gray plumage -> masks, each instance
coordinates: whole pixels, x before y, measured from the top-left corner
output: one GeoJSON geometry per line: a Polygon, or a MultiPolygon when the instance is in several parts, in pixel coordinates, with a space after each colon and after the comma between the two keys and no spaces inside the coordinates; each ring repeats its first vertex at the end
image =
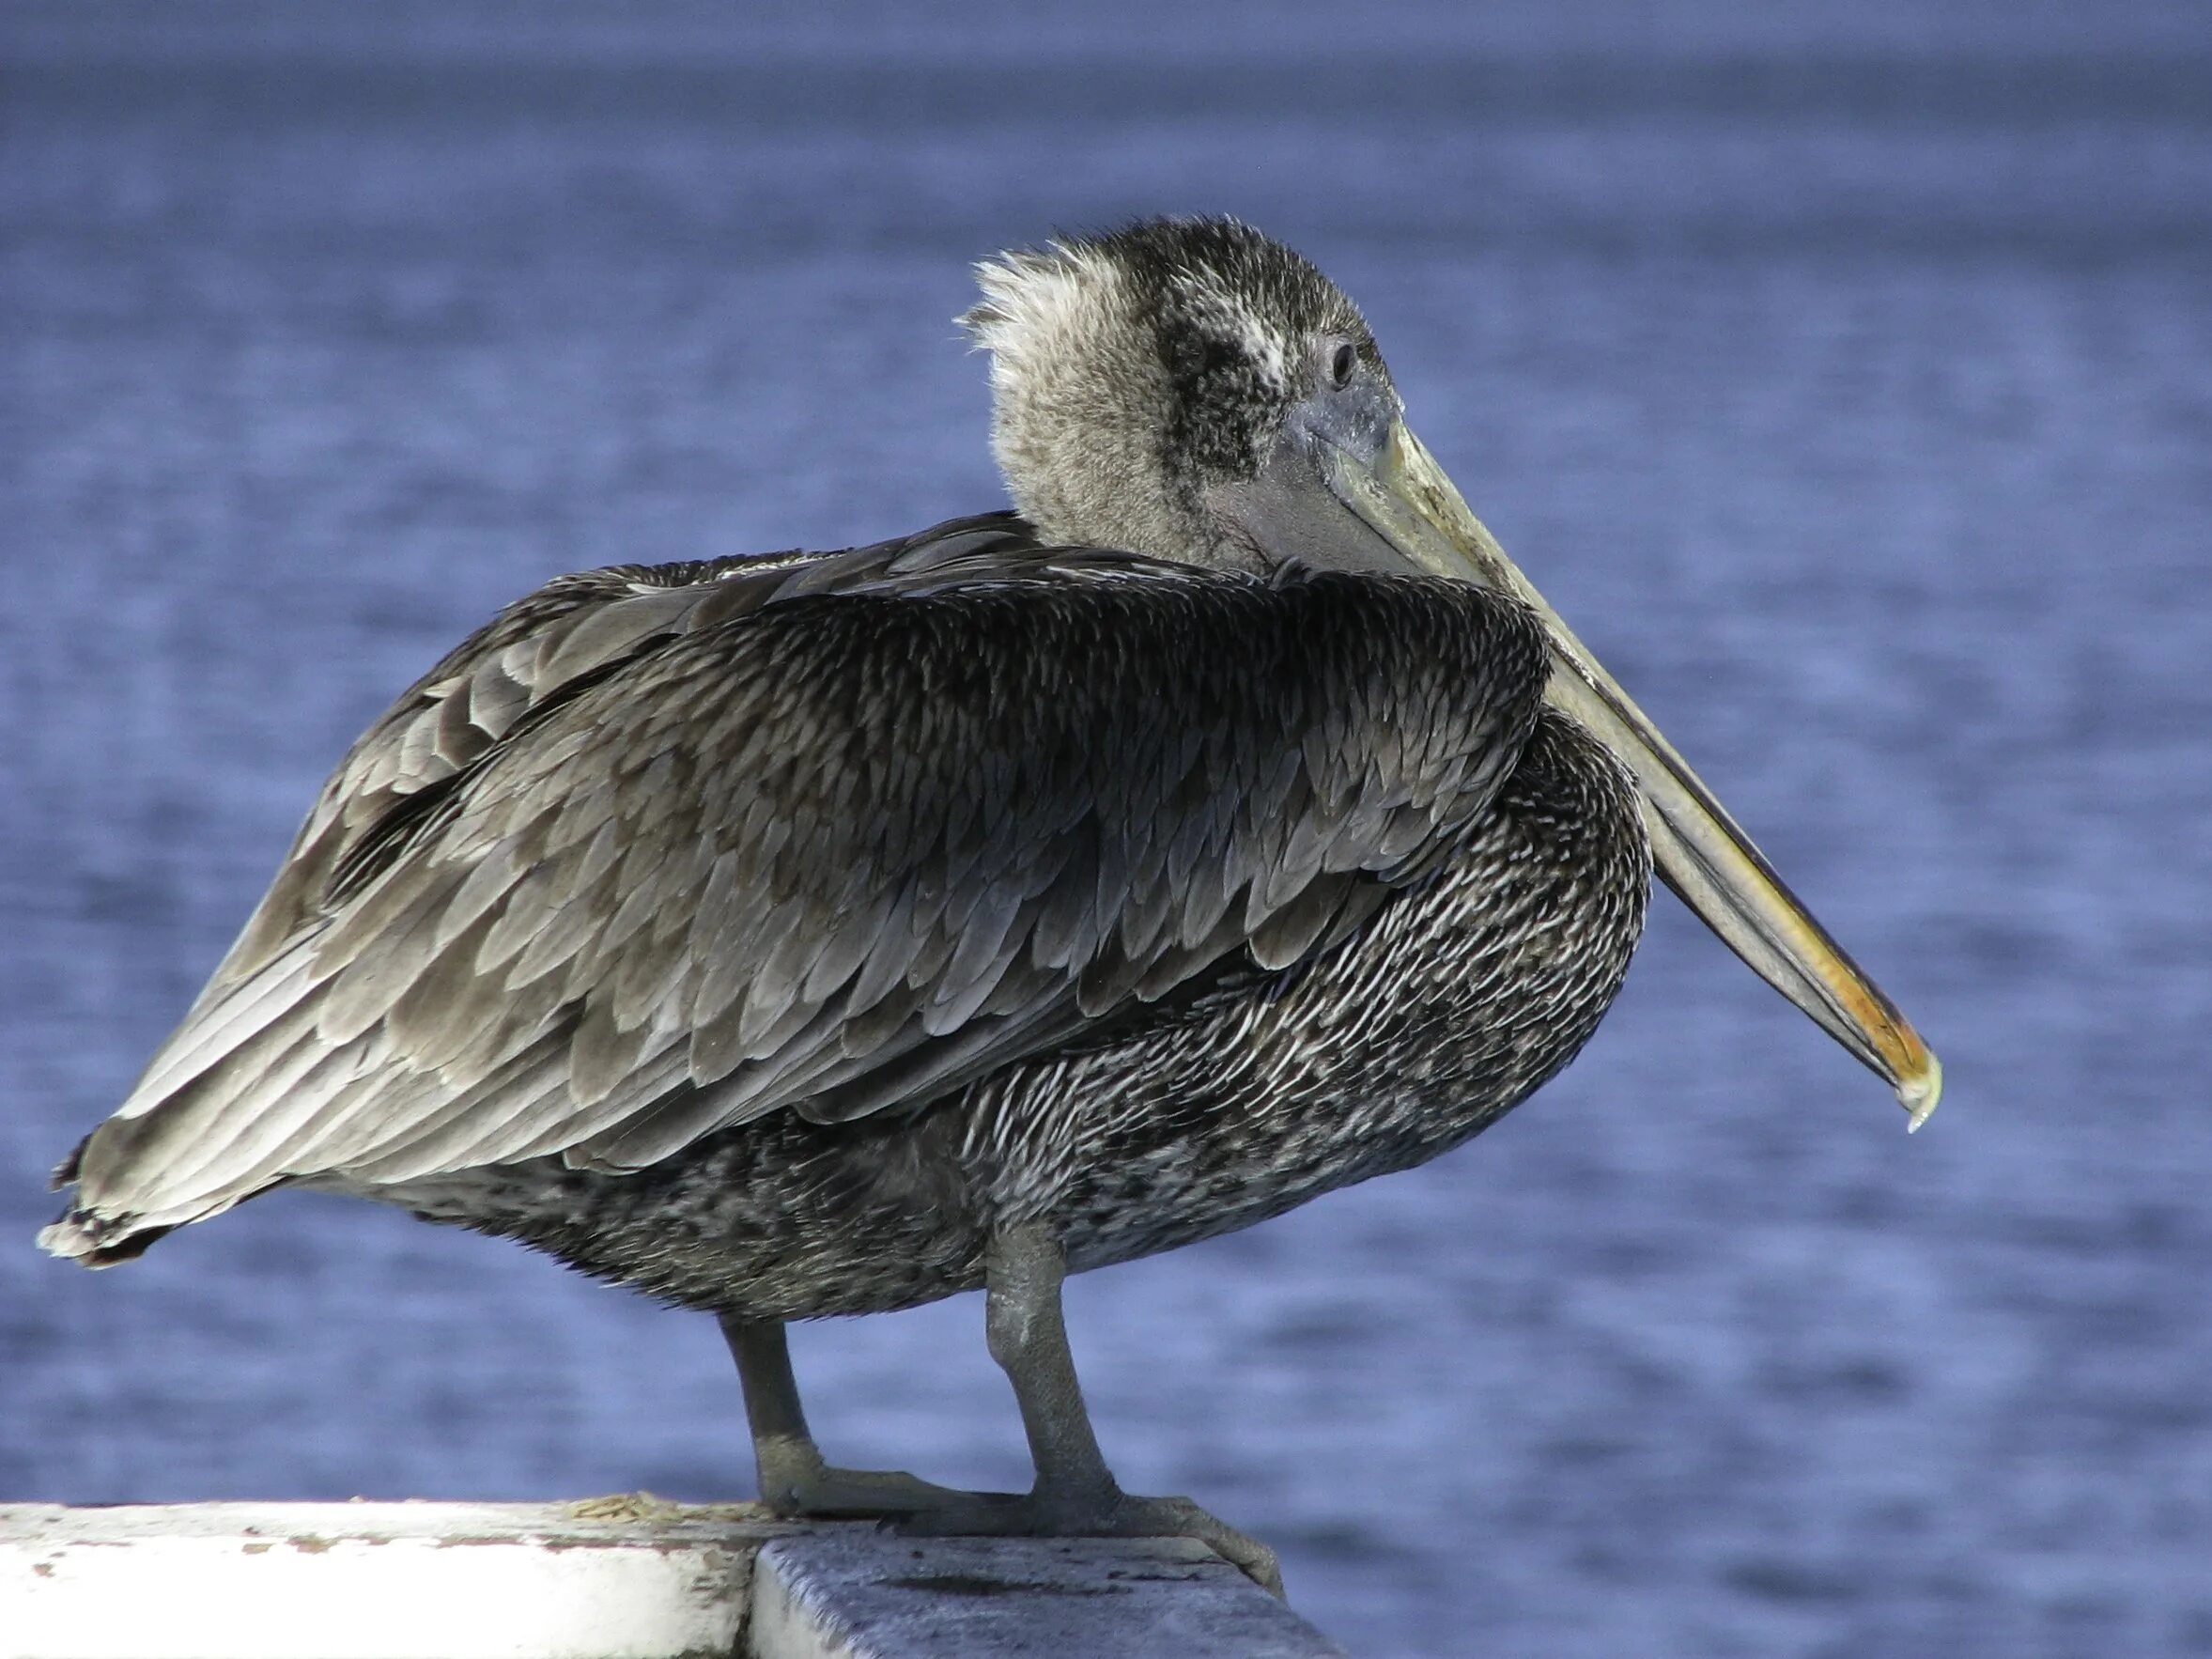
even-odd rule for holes
{"type": "MultiPolygon", "coordinates": [[[[910,1137],[917,1105],[967,1093],[1011,1121],[963,1137],[1012,1150],[1023,1117],[1060,1115],[1051,1157],[1111,1163],[1130,1089],[1217,1061],[1222,1031],[1242,1033],[1241,1073],[1266,1077],[1286,1128],[1309,1091],[1315,990],[1351,994],[1387,937],[1425,920],[1434,947],[1475,944],[1429,912],[1526,908],[1500,838],[1535,845],[1528,799],[1498,800],[1539,731],[1545,657],[1539,628],[1514,603],[1468,585],[1291,569],[1264,579],[1039,544],[1008,514],[850,553],[595,572],[559,580],[505,612],[438,667],[360,742],[324,792],[279,880],[178,1034],[72,1171],[95,1239],[192,1221],[282,1181],[315,1181],[432,1206],[482,1202],[499,1230],[589,1232],[588,1210],[662,1185],[627,1176],[777,1112],[835,1130],[889,1109],[910,1137]],[[1472,859],[1503,859],[1470,893],[1472,859]]],[[[1508,988],[1444,959],[1423,965],[1441,984],[1405,986],[1437,1025],[1395,1057],[1363,1047],[1367,1089],[1408,1066],[1462,1103],[1405,1101],[1471,1132],[1455,1105],[1528,1090],[1567,1055],[1514,1041],[1486,1000],[1508,988]]],[[[1632,808],[1611,763],[1549,716],[1543,753],[1621,843],[1601,916],[1619,939],[1575,988],[1592,1018],[1619,973],[1646,877],[1632,808]]],[[[661,1289],[700,1306],[753,1306],[743,1274],[661,1289]]],[[[823,1285],[801,1312],[897,1305],[882,1292],[823,1285]]],[[[1345,1098],[1343,1121],[1403,1139],[1377,1101],[1345,1098]]],[[[598,1270],[655,1279],[644,1259],[598,1270]]],[[[1169,1095],[1221,1086],[1199,1074],[1169,1095]]]]}

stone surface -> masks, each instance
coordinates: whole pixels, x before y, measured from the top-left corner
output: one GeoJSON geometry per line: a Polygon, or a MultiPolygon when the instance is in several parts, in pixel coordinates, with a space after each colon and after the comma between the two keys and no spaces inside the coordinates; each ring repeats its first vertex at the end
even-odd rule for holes
{"type": "Polygon", "coordinates": [[[1217,1655],[1236,1659],[1344,1659],[1344,1651],[1200,1544],[1187,1540],[911,1540],[876,1530],[838,1528],[785,1537],[765,1545],[755,1569],[749,1651],[752,1659],[1153,1659],[1168,1655],[1217,1655]]]}

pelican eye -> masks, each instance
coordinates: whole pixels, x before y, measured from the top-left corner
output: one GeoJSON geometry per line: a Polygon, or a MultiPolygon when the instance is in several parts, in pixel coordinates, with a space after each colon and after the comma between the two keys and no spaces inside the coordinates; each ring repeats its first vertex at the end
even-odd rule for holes
{"type": "Polygon", "coordinates": [[[1329,371],[1332,385],[1341,390],[1351,382],[1357,366],[1357,350],[1351,342],[1338,342],[1330,355],[1329,371]]]}

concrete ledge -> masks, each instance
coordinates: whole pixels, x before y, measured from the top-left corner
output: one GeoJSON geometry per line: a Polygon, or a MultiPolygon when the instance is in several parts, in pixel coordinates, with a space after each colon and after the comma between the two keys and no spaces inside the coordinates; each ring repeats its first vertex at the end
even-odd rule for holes
{"type": "Polygon", "coordinates": [[[749,1653],[755,1659],[1013,1659],[1018,1655],[1068,1659],[1158,1659],[1165,1655],[1235,1655],[1239,1659],[1344,1659],[1344,1651],[1202,1545],[1186,1539],[1009,1541],[967,1539],[922,1540],[842,1528],[775,1540],[763,1548],[756,1569],[749,1653]]]}
{"type": "Polygon", "coordinates": [[[754,1505],[677,1507],[641,1496],[566,1505],[382,1503],[85,1508],[0,1505],[0,1659],[988,1659],[997,1655],[1222,1655],[1226,1659],[1322,1659],[1343,1651],[1192,1541],[919,1540],[895,1536],[864,1523],[806,1527],[770,1521],[754,1505]]]}

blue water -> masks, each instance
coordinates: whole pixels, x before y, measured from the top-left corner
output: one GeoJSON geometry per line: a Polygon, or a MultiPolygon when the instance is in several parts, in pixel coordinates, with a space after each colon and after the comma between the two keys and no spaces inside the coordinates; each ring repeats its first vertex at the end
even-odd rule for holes
{"type": "MultiPolygon", "coordinates": [[[[1423,434],[1498,534],[1945,1056],[1952,1098],[1913,1141],[1880,1088],[1665,901],[1617,1012],[1569,1075],[1476,1146],[1220,1243],[1082,1280],[1071,1294],[1077,1350],[1109,1452],[1133,1489],[1184,1491],[1281,1546],[1295,1603],[1370,1655],[1988,1655],[2212,1653],[2212,26],[2200,7],[1786,3],[1212,9],[1159,4],[1039,24],[1013,8],[840,7],[771,27],[719,6],[17,4],[0,25],[0,1497],[75,1500],[749,1492],[735,1388],[713,1330],[491,1243],[332,1201],[272,1199],[95,1278],[31,1253],[44,1170],[116,1100],[250,908],[326,767],[396,689],[498,604],[560,569],[884,535],[995,503],[982,369],[953,336],[968,260],[1001,245],[1152,209],[1233,209],[1305,248],[1366,304],[1423,434]]],[[[835,1455],[999,1486],[1025,1477],[1014,1418],[970,1301],[799,1334],[814,1418],[835,1455]]]]}

